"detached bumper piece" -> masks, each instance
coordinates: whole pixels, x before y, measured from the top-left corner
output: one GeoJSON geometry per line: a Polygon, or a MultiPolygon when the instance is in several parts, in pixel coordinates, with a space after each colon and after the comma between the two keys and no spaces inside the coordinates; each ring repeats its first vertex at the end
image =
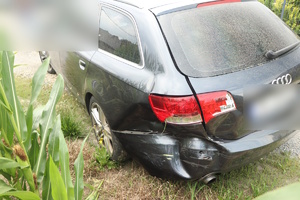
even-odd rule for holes
{"type": "Polygon", "coordinates": [[[222,141],[208,140],[201,138],[194,138],[176,137],[165,134],[159,134],[123,131],[124,132],[114,132],[127,152],[133,157],[138,160],[151,175],[172,180],[179,180],[177,179],[190,180],[201,179],[210,174],[226,172],[242,166],[248,163],[256,160],[276,148],[296,134],[296,131],[270,131],[269,130],[256,132],[237,140],[227,141],[222,141]]]}

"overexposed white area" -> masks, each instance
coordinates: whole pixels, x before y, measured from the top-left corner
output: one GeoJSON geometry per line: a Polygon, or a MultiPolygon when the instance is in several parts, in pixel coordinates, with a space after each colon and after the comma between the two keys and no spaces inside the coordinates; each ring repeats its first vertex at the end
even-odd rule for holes
{"type": "Polygon", "coordinates": [[[99,16],[100,10],[96,0],[0,0],[0,41],[1,43],[0,50],[56,50],[66,50],[70,51],[81,50],[96,50],[97,48],[99,16]]]}

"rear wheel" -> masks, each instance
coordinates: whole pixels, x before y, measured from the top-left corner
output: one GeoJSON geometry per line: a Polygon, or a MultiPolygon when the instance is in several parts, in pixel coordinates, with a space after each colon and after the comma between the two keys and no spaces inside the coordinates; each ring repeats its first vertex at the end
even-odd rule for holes
{"type": "Polygon", "coordinates": [[[96,139],[100,146],[100,148],[103,144],[109,154],[111,159],[118,162],[125,161],[128,157],[127,153],[124,151],[122,146],[118,139],[111,130],[104,113],[100,106],[97,102],[93,96],[90,101],[90,104],[89,109],[93,127],[93,129],[96,139]]]}
{"type": "MultiPolygon", "coordinates": [[[[45,59],[49,57],[48,52],[46,51],[40,51],[39,53],[41,61],[43,62],[45,59]]],[[[50,74],[56,74],[56,72],[52,66],[51,61],[50,64],[49,64],[47,72],[50,74]]]]}

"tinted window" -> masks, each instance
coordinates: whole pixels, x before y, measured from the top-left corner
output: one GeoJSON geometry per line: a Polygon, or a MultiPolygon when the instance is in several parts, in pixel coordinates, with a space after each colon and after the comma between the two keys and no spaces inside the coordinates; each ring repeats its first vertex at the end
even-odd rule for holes
{"type": "Polygon", "coordinates": [[[295,43],[298,41],[297,36],[274,14],[259,2],[245,2],[243,3],[232,3],[208,6],[187,10],[181,11],[160,16],[159,20],[177,64],[181,71],[189,76],[198,77],[215,76],[240,70],[270,61],[263,55],[269,50],[276,51],[295,43]]]}
{"type": "Polygon", "coordinates": [[[101,13],[99,35],[99,48],[120,57],[140,65],[141,61],[135,28],[131,20],[127,16],[120,13],[114,10],[107,8],[103,7],[101,13]]]}

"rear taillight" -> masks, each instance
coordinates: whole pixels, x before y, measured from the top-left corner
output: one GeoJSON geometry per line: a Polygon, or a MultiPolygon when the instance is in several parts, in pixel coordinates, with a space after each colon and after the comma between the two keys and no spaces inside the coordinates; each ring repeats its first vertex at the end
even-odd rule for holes
{"type": "MultiPolygon", "coordinates": [[[[151,94],[149,97],[150,104],[153,110],[157,117],[161,122],[165,122],[175,124],[190,124],[199,123],[203,122],[200,109],[196,100],[194,96],[177,97],[163,96],[155,95],[151,94]]],[[[225,91],[214,92],[201,94],[197,95],[202,111],[205,123],[207,123],[216,116],[235,110],[236,110],[236,106],[233,98],[229,92],[225,91]]]]}
{"type": "Polygon", "coordinates": [[[176,97],[172,97],[160,96],[151,94],[149,97],[150,104],[153,110],[157,117],[161,122],[165,122],[173,124],[189,124],[200,123],[202,122],[201,113],[197,102],[194,96],[176,97]]]}
{"type": "Polygon", "coordinates": [[[235,110],[236,110],[236,106],[233,98],[229,92],[225,91],[221,91],[217,92],[207,93],[197,95],[203,113],[204,119],[206,123],[216,116],[222,114],[235,110]]]}
{"type": "Polygon", "coordinates": [[[202,3],[197,5],[197,8],[208,6],[221,4],[228,3],[241,2],[241,0],[217,0],[219,1],[208,2],[202,3]]]}

